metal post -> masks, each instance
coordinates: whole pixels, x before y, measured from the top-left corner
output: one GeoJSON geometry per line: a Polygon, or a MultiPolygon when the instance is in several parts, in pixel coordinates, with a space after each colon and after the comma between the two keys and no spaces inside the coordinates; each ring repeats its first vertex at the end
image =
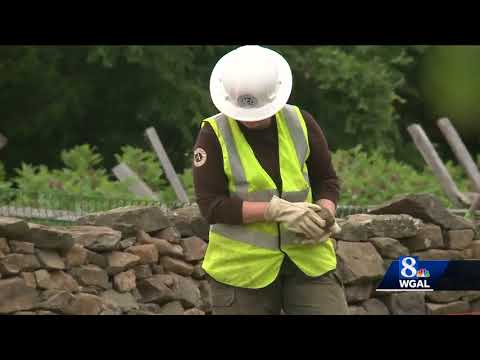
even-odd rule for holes
{"type": "Polygon", "coordinates": [[[437,123],[439,127],[451,148],[460,164],[462,165],[471,181],[472,181],[476,192],[480,192],[480,173],[476,164],[460,137],[458,133],[448,118],[441,118],[437,123]]]}
{"type": "Polygon", "coordinates": [[[427,163],[430,167],[437,178],[444,191],[447,196],[455,205],[460,206],[470,205],[470,201],[464,194],[460,192],[445,166],[421,126],[417,124],[413,124],[407,128],[417,148],[420,152],[427,163]]]}
{"type": "Polygon", "coordinates": [[[172,165],[163,145],[160,140],[155,128],[151,127],[145,130],[145,134],[158,157],[160,161],[165,172],[167,178],[175,192],[177,197],[180,202],[185,203],[189,203],[189,199],[187,194],[181,182],[172,165]]]}
{"type": "Polygon", "coordinates": [[[153,192],[148,186],[145,182],[143,182],[140,178],[127,164],[121,163],[113,168],[112,170],[115,175],[120,181],[131,180],[132,184],[129,186],[129,190],[133,193],[139,196],[147,197],[153,200],[158,201],[159,200],[158,195],[153,192]]]}

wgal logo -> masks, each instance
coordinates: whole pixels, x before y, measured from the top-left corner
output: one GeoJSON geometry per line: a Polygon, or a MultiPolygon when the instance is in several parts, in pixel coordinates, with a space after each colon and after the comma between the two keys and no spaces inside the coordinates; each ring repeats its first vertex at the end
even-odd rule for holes
{"type": "Polygon", "coordinates": [[[431,277],[428,269],[424,268],[418,268],[417,264],[419,263],[417,257],[399,257],[399,282],[400,288],[405,289],[429,289],[430,287],[427,279],[431,277]]]}

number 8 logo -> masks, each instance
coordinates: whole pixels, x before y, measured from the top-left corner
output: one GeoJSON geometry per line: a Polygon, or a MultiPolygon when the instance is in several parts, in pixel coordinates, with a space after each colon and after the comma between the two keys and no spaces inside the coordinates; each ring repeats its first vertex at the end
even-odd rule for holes
{"type": "Polygon", "coordinates": [[[416,271],[415,267],[416,261],[413,257],[407,257],[402,260],[402,266],[401,275],[408,278],[417,276],[416,275],[416,271]]]}

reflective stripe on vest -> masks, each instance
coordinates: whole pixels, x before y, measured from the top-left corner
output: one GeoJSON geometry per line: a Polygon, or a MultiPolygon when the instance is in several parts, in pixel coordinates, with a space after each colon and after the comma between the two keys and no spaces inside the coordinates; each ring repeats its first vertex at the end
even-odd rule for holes
{"type": "MultiPolygon", "coordinates": [[[[270,201],[274,195],[278,195],[278,190],[266,190],[264,191],[259,191],[247,193],[246,194],[239,192],[233,193],[238,197],[245,201],[266,202],[270,201]]],[[[308,190],[299,190],[301,191],[283,192],[282,197],[284,199],[291,202],[304,202],[308,195],[308,190]]]]}
{"type": "Polygon", "coordinates": [[[247,243],[251,245],[274,250],[278,250],[278,238],[276,235],[272,235],[265,233],[253,230],[246,230],[245,226],[239,225],[232,225],[216,224],[211,226],[211,231],[217,234],[233,239],[247,243]]]}
{"type": "Polygon", "coordinates": [[[240,195],[241,194],[247,195],[248,191],[248,185],[243,167],[241,163],[240,157],[238,153],[237,148],[233,139],[233,135],[227,119],[225,115],[221,114],[216,117],[217,123],[222,134],[224,138],[228,152],[228,156],[230,161],[231,169],[236,188],[236,193],[240,195]]]}
{"type": "MultiPolygon", "coordinates": [[[[308,149],[308,145],[305,141],[306,134],[304,134],[303,130],[299,121],[285,121],[288,127],[294,143],[299,163],[303,165],[306,161],[308,149]]],[[[283,110],[286,118],[291,119],[297,119],[297,115],[295,109],[290,106],[286,106],[283,110]]]]}
{"type": "MultiPolygon", "coordinates": [[[[294,144],[298,160],[302,167],[303,172],[305,181],[309,183],[308,173],[306,170],[306,160],[309,153],[308,143],[304,139],[308,138],[308,134],[304,131],[301,125],[300,121],[286,121],[287,126],[294,142],[294,144]]],[[[290,106],[284,106],[283,113],[287,119],[297,119],[302,116],[299,113],[298,108],[290,106]]]]}

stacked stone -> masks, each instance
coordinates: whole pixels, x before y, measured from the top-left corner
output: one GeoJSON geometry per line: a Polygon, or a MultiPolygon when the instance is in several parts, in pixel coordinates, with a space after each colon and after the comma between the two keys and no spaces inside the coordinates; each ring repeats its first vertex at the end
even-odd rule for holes
{"type": "MultiPolygon", "coordinates": [[[[212,295],[201,266],[208,240],[208,223],[201,217],[197,205],[171,211],[155,207],[127,207],[90,215],[81,219],[74,226],[57,227],[34,224],[18,219],[0,217],[0,314],[37,315],[67,314],[72,315],[115,315],[126,314],[149,315],[200,315],[212,313],[212,295]]],[[[362,315],[444,314],[480,312],[480,291],[406,292],[386,293],[375,291],[390,263],[402,255],[413,255],[423,259],[480,259],[480,238],[472,223],[449,213],[438,200],[429,195],[414,195],[393,201],[366,214],[353,215],[339,220],[343,231],[335,236],[339,275],[344,282],[350,313],[362,315]]]]}
{"type": "Polygon", "coordinates": [[[211,312],[211,292],[200,265],[206,249],[208,226],[200,217],[197,208],[191,207],[168,213],[157,207],[126,207],[107,212],[93,214],[81,219],[75,226],[57,227],[28,223],[20,219],[0,218],[0,314],[77,315],[115,315],[128,314],[151,315],[203,315],[211,312]]]}
{"type": "Polygon", "coordinates": [[[342,232],[336,236],[336,242],[339,274],[344,282],[350,313],[357,315],[412,315],[470,313],[480,311],[480,291],[397,292],[393,293],[377,292],[376,288],[393,260],[406,255],[418,256],[420,260],[447,260],[480,259],[480,239],[472,223],[447,211],[437,199],[427,194],[420,194],[397,199],[366,214],[353,215],[341,220],[342,232]]]}

